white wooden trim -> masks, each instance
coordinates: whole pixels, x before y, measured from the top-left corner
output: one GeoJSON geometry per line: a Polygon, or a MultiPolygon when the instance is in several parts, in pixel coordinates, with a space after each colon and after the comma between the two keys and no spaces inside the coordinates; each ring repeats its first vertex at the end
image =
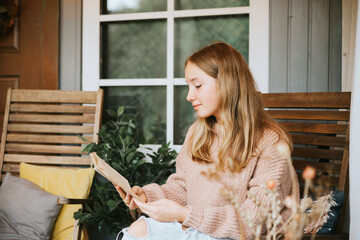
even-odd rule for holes
{"type": "Polygon", "coordinates": [[[100,5],[96,0],[95,2],[83,4],[83,38],[82,45],[83,43],[82,60],[82,90],[89,91],[93,91],[99,89],[99,76],[100,70],[99,59],[100,47],[99,42],[100,24],[99,19],[100,5]]]}
{"type": "Polygon", "coordinates": [[[350,239],[352,240],[359,239],[360,217],[360,207],[359,203],[360,199],[360,185],[358,184],[360,179],[359,175],[360,163],[359,159],[360,153],[359,143],[360,141],[360,127],[359,123],[360,119],[360,51],[360,4],[356,3],[356,13],[353,17],[357,16],[356,22],[357,22],[355,30],[355,41],[353,50],[354,52],[352,82],[351,111],[350,121],[352,124],[350,128],[349,165],[349,191],[349,200],[350,204],[349,207],[351,211],[350,214],[350,239]]]}
{"type": "Polygon", "coordinates": [[[179,153],[181,149],[182,145],[174,145],[171,147],[179,153]]]}
{"type": "MultiPolygon", "coordinates": [[[[134,13],[112,14],[105,14],[99,16],[100,22],[128,21],[135,20],[141,20],[162,19],[166,19],[170,17],[180,18],[189,17],[213,16],[224,15],[229,15],[248,14],[250,11],[250,7],[231,7],[229,8],[215,8],[205,9],[183,10],[170,11],[148,12],[134,13]]],[[[170,2],[174,0],[168,0],[168,10],[171,5],[175,6],[170,2]]]]}
{"type": "Polygon", "coordinates": [[[174,85],[187,85],[186,80],[185,82],[185,78],[175,78],[174,81],[174,85]]]}
{"type": "Polygon", "coordinates": [[[145,78],[143,79],[100,79],[99,81],[99,85],[102,86],[166,86],[167,84],[167,80],[166,78],[160,79],[145,78]]]}
{"type": "Polygon", "coordinates": [[[171,147],[173,143],[174,123],[174,81],[173,83],[174,75],[174,11],[175,5],[174,0],[168,0],[168,8],[167,29],[167,80],[166,103],[166,142],[171,141],[171,147]]]}
{"type": "Polygon", "coordinates": [[[168,17],[169,13],[167,12],[143,12],[141,13],[130,13],[116,14],[112,14],[100,15],[100,22],[104,22],[121,21],[138,20],[142,20],[161,19],[165,19],[168,17]]]}
{"type": "Polygon", "coordinates": [[[269,0],[250,0],[249,32],[249,66],[251,70],[260,91],[264,93],[268,93],[269,89],[269,0]]]}
{"type": "Polygon", "coordinates": [[[244,14],[248,14],[250,9],[249,7],[235,7],[231,8],[216,8],[206,9],[186,10],[181,10],[175,11],[175,18],[192,17],[209,16],[228,15],[244,14]]]}

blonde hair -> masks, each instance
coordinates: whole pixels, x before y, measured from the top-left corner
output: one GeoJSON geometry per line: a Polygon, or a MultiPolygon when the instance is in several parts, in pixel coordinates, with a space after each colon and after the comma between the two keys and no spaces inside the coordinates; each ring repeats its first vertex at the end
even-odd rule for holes
{"type": "MultiPolygon", "coordinates": [[[[261,95],[256,89],[256,84],[246,62],[240,53],[230,45],[222,42],[216,42],[207,46],[192,54],[186,61],[185,66],[190,62],[196,65],[207,74],[217,80],[217,85],[219,96],[219,112],[221,124],[224,131],[223,138],[218,155],[219,159],[219,166],[221,169],[228,168],[234,171],[239,171],[245,167],[251,158],[259,140],[266,129],[270,129],[276,132],[279,136],[279,140],[285,140],[291,147],[291,140],[287,131],[282,128],[277,122],[273,120],[263,107],[261,95]]],[[[191,152],[193,161],[207,162],[211,162],[210,153],[210,147],[213,142],[215,136],[214,127],[217,121],[213,116],[206,118],[198,118],[192,137],[191,152]]]]}

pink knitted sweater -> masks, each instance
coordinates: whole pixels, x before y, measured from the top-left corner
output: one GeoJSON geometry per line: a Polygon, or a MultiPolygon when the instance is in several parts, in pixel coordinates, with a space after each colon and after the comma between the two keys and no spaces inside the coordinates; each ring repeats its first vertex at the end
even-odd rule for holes
{"type": "MultiPolygon", "coordinates": [[[[164,198],[172,200],[190,209],[190,213],[187,219],[183,223],[184,226],[194,228],[215,238],[221,238],[240,239],[240,220],[235,209],[231,203],[218,193],[225,185],[231,187],[249,211],[255,225],[259,222],[258,217],[258,209],[246,195],[247,189],[253,194],[258,195],[262,200],[270,203],[270,199],[266,196],[264,191],[258,186],[261,184],[266,184],[267,180],[272,179],[276,180],[276,187],[279,191],[282,198],[288,195],[292,194],[299,199],[299,188],[298,184],[292,186],[289,168],[286,159],[282,159],[277,153],[276,146],[279,136],[274,132],[269,130],[265,132],[256,149],[254,156],[246,167],[241,172],[234,175],[224,171],[220,173],[221,180],[210,179],[201,173],[209,169],[214,169],[215,164],[208,164],[196,162],[191,159],[189,144],[191,134],[195,125],[193,125],[188,132],[182,148],[176,159],[176,173],[171,175],[165,185],[150,184],[143,187],[149,202],[155,201],[164,198]]],[[[219,141],[222,139],[220,131],[216,128],[217,137],[212,146],[211,151],[211,156],[214,162],[218,162],[219,141]]],[[[253,235],[247,223],[244,222],[244,232],[246,239],[252,239],[253,235]]],[[[284,220],[290,216],[290,210],[284,207],[281,213],[284,220]]]]}

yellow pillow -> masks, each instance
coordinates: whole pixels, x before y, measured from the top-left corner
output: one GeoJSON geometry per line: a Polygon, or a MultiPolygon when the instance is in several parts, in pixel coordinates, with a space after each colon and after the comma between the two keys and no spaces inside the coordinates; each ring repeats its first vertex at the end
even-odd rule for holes
{"type": "MultiPolygon", "coordinates": [[[[24,163],[20,163],[20,177],[28,180],[36,184],[46,191],[56,195],[60,195],[69,198],[86,198],[89,194],[95,172],[93,168],[75,169],[65,169],[61,168],[37,166],[24,163]]],[[[64,205],[55,224],[51,240],[65,240],[72,239],[74,223],[73,213],[79,209],[82,205],[64,205]]]]}

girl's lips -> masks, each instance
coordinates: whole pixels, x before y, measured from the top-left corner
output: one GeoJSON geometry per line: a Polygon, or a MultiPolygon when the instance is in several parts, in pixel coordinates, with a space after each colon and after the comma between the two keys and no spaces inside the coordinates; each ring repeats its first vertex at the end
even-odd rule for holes
{"type": "Polygon", "coordinates": [[[195,111],[196,110],[197,110],[200,105],[201,107],[201,104],[196,104],[198,105],[193,105],[195,111]]]}

